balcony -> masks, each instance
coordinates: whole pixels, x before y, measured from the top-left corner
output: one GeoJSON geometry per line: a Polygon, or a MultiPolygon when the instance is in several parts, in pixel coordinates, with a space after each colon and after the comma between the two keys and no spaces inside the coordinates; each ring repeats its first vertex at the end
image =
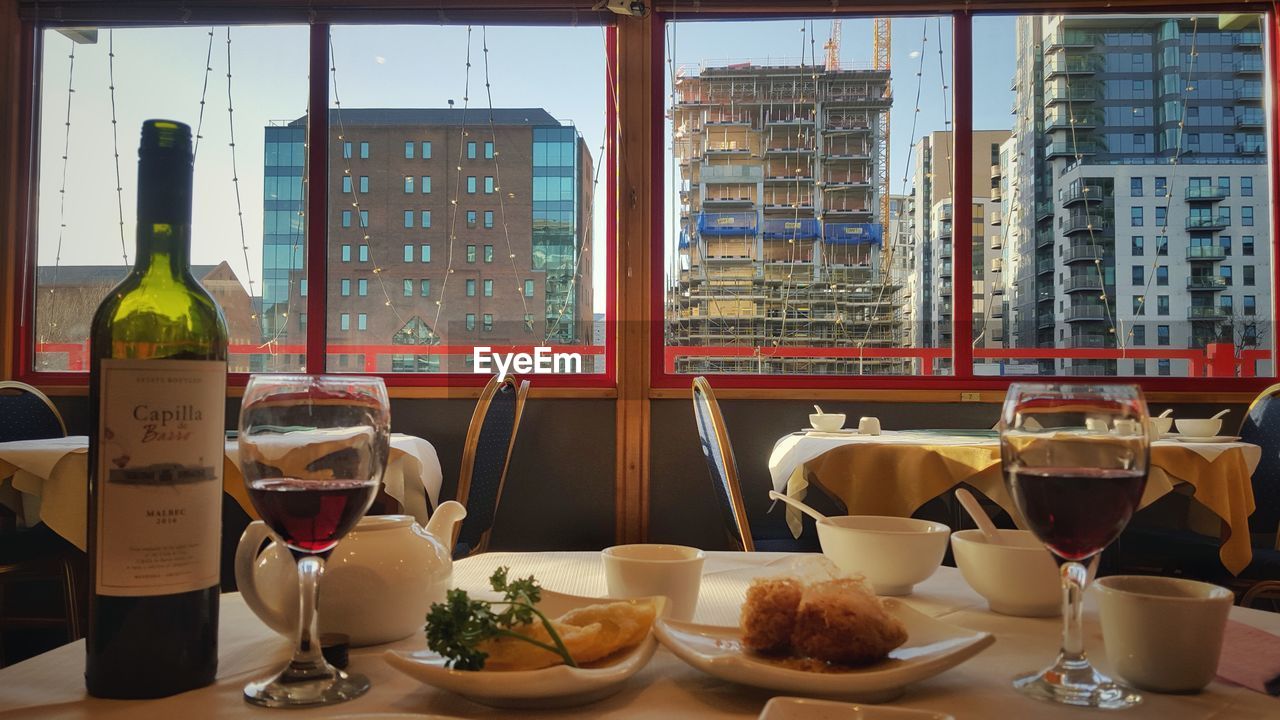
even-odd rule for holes
{"type": "Polygon", "coordinates": [[[1187,279],[1186,284],[1187,289],[1191,291],[1219,291],[1225,289],[1227,286],[1225,278],[1217,276],[1192,276],[1187,279]]]}
{"type": "Polygon", "coordinates": [[[1037,315],[1037,329],[1045,329],[1054,327],[1055,321],[1054,314],[1051,312],[1047,313],[1041,313],[1037,315]]]}
{"type": "Polygon", "coordinates": [[[813,117],[766,117],[765,122],[765,126],[792,126],[790,127],[814,125],[815,121],[813,117]]]}
{"type": "Polygon", "coordinates": [[[751,151],[749,147],[740,147],[735,144],[730,144],[726,145],[720,144],[707,145],[704,152],[708,155],[730,155],[749,156],[751,151]]]}
{"type": "Polygon", "coordinates": [[[1104,195],[1105,189],[1099,185],[1090,185],[1089,184],[1069,188],[1062,201],[1062,206],[1070,206],[1080,203],[1100,203],[1107,199],[1104,195]]]}
{"type": "Polygon", "coordinates": [[[1234,92],[1234,96],[1237,101],[1261,101],[1263,97],[1263,91],[1260,85],[1254,85],[1250,84],[1241,87],[1237,87],[1234,92]]]}
{"type": "Polygon", "coordinates": [[[1207,201],[1211,202],[1224,200],[1230,196],[1230,187],[1206,186],[1190,186],[1186,189],[1185,198],[1188,201],[1207,201]]]}
{"type": "Polygon", "coordinates": [[[1102,215],[1086,214],[1073,214],[1067,217],[1062,229],[1065,234],[1070,235],[1077,233],[1088,233],[1092,235],[1103,234],[1110,234],[1112,228],[1110,220],[1102,215]]]}
{"type": "Polygon", "coordinates": [[[1034,208],[1035,217],[1037,221],[1043,219],[1052,218],[1054,214],[1054,207],[1052,201],[1040,201],[1035,203],[1034,208]]]}
{"type": "Polygon", "coordinates": [[[943,259],[949,259],[952,255],[952,247],[948,242],[940,245],[938,253],[938,258],[943,259]]]}
{"type": "Polygon", "coordinates": [[[939,212],[939,218],[944,221],[949,221],[952,217],[952,208],[948,205],[942,208],[939,212]]]}
{"type": "Polygon", "coordinates": [[[735,166],[731,165],[705,165],[700,168],[699,175],[699,181],[709,184],[718,183],[752,183],[760,181],[763,177],[763,169],[758,165],[735,166]]]}
{"type": "Polygon", "coordinates": [[[1220,261],[1225,259],[1225,249],[1219,246],[1189,246],[1186,250],[1186,259],[1189,261],[1220,261]]]}
{"type": "Polygon", "coordinates": [[[1068,339],[1068,344],[1070,348],[1085,348],[1094,349],[1114,347],[1113,337],[1108,334],[1101,334],[1091,333],[1089,334],[1074,335],[1068,339]]]}
{"type": "Polygon", "coordinates": [[[1265,116],[1262,110],[1258,108],[1246,107],[1242,108],[1238,108],[1235,117],[1235,126],[1238,128],[1263,128],[1266,124],[1265,116]]]}
{"type": "Polygon", "coordinates": [[[1051,258],[1045,258],[1037,261],[1036,266],[1037,274],[1051,274],[1054,269],[1054,260],[1051,258]]]}
{"type": "Polygon", "coordinates": [[[823,182],[824,189],[831,190],[864,189],[871,187],[871,182],[869,178],[850,175],[829,175],[823,182]]]}
{"type": "Polygon", "coordinates": [[[1230,218],[1221,216],[1192,216],[1187,218],[1185,225],[1185,229],[1189,231],[1216,231],[1224,229],[1230,226],[1231,222],[1230,218]]]}
{"type": "Polygon", "coordinates": [[[1045,44],[1046,52],[1075,48],[1076,49],[1085,49],[1092,48],[1097,45],[1100,39],[1100,34],[1078,30],[1059,30],[1049,37],[1045,44]]]}
{"type": "Polygon", "coordinates": [[[988,214],[988,221],[991,226],[1001,226],[1003,223],[1003,217],[999,208],[993,208],[988,214]]]}
{"type": "Polygon", "coordinates": [[[1037,249],[1048,247],[1053,247],[1055,240],[1055,235],[1052,229],[1048,228],[1042,228],[1035,231],[1035,245],[1037,249]]]}
{"type": "Polygon", "coordinates": [[[817,149],[813,147],[783,145],[777,146],[766,147],[764,151],[765,155],[794,155],[811,154],[817,149]]]}
{"type": "Polygon", "coordinates": [[[1264,65],[1260,55],[1249,54],[1245,56],[1236,62],[1234,66],[1235,75],[1259,75],[1263,73],[1264,69],[1264,65]]]}
{"type": "Polygon", "coordinates": [[[1107,254],[1102,246],[1093,244],[1079,244],[1069,246],[1066,250],[1063,256],[1063,262],[1069,264],[1080,262],[1093,262],[1102,259],[1107,254]]]}
{"type": "Polygon", "coordinates": [[[1076,142],[1059,142],[1051,143],[1045,146],[1045,156],[1049,159],[1064,157],[1072,157],[1094,155],[1104,151],[1103,147],[1099,143],[1091,141],[1078,141],[1076,142]]]}
{"type": "Polygon", "coordinates": [[[1088,55],[1060,55],[1044,62],[1044,73],[1046,77],[1078,75],[1091,75],[1102,71],[1104,67],[1104,59],[1101,55],[1092,54],[1088,55]]]}
{"type": "Polygon", "coordinates": [[[1046,91],[1044,98],[1045,105],[1064,103],[1077,103],[1094,102],[1103,99],[1101,89],[1093,87],[1077,87],[1069,90],[1065,89],[1057,89],[1046,91]]]}
{"type": "Polygon", "coordinates": [[[1065,315],[1064,319],[1068,322],[1101,321],[1106,318],[1106,313],[1105,306],[1100,303],[1088,303],[1084,304],[1069,306],[1065,311],[1065,315]]]}
{"type": "Polygon", "coordinates": [[[999,235],[992,236],[988,247],[992,250],[1001,250],[1003,247],[1003,237],[999,235]]]}
{"type": "Polygon", "coordinates": [[[1087,110],[1082,112],[1068,113],[1064,110],[1047,116],[1045,120],[1045,131],[1093,130],[1103,123],[1103,114],[1094,110],[1087,110]]]}
{"type": "Polygon", "coordinates": [[[1085,291],[1101,291],[1103,286],[1100,278],[1095,275],[1079,275],[1066,278],[1064,285],[1065,292],[1070,293],[1085,291]]]}
{"type": "Polygon", "coordinates": [[[1259,31],[1241,31],[1234,36],[1234,47],[1261,47],[1262,43],[1262,33],[1259,31]]]}
{"type": "Polygon", "coordinates": [[[1195,321],[1217,321],[1230,319],[1231,315],[1231,310],[1227,308],[1212,306],[1193,306],[1188,309],[1188,320],[1195,321]]]}

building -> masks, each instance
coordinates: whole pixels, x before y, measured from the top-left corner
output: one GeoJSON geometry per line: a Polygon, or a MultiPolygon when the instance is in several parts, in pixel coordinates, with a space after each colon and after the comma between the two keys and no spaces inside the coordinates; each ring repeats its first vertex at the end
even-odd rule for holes
{"type": "MultiPolygon", "coordinates": [[[[1030,260],[1019,268],[1011,297],[1013,345],[1080,349],[1201,348],[1212,342],[1233,343],[1238,350],[1272,342],[1261,333],[1270,323],[1269,207],[1263,93],[1262,33],[1259,27],[1221,29],[1216,15],[1198,18],[1051,16],[1017,19],[1017,70],[1013,81],[1018,180],[1013,202],[1018,212],[1017,254],[1030,260]]],[[[1039,372],[1085,375],[1188,374],[1187,359],[1116,359],[1112,357],[1042,360],[1039,372]]]]}
{"type": "MultiPolygon", "coordinates": [[[[375,372],[471,371],[472,346],[590,345],[593,332],[591,260],[592,156],[574,126],[560,123],[543,109],[448,109],[346,109],[330,111],[331,164],[326,178],[329,197],[328,237],[329,369],[375,372]],[[451,348],[452,352],[429,353],[434,346],[451,348]]],[[[265,128],[265,155],[263,335],[283,346],[299,341],[306,328],[303,235],[303,119],[265,128]]],[[[593,372],[591,356],[584,355],[584,371],[593,372]]]]}
{"type": "MultiPolygon", "coordinates": [[[[120,265],[102,265],[38,266],[36,304],[37,345],[35,369],[39,371],[87,370],[88,347],[92,318],[107,293],[123,280],[131,268],[120,265]]],[[[230,345],[229,370],[233,372],[250,372],[250,358],[258,349],[261,339],[256,311],[253,301],[228,263],[224,261],[217,265],[191,265],[191,273],[218,303],[226,320],[230,345]]]]}
{"type": "Polygon", "coordinates": [[[674,154],[679,174],[678,237],[667,314],[667,345],[681,347],[726,348],[723,353],[707,350],[675,357],[675,372],[721,372],[823,374],[901,372],[909,368],[903,359],[863,358],[851,353],[822,354],[821,350],[891,347],[902,343],[902,327],[896,316],[899,289],[883,263],[884,222],[882,215],[885,121],[891,101],[888,70],[823,69],[817,66],[766,66],[743,64],[678,69],[673,112],[674,154]],[[778,357],[760,350],[778,347],[778,357]]]}
{"type": "MultiPolygon", "coordinates": [[[[915,273],[922,291],[913,294],[914,313],[918,320],[913,327],[913,340],[917,347],[948,346],[952,340],[953,277],[952,272],[953,250],[952,132],[942,131],[927,134],[918,141],[913,156],[915,162],[911,226],[916,234],[915,273]]],[[[1011,136],[1007,130],[979,130],[973,132],[971,172],[973,316],[973,337],[968,340],[976,347],[1004,347],[1004,251],[1000,186],[1000,148],[1011,136]]],[[[935,373],[950,368],[950,360],[936,360],[935,373]]],[[[977,363],[974,371],[980,373],[993,371],[984,363],[977,363]]]]}

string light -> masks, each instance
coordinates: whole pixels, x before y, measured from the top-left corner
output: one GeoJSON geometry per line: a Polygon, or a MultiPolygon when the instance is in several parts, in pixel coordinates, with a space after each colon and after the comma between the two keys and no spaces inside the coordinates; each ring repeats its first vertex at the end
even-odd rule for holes
{"type": "Polygon", "coordinates": [[[123,206],[118,144],[118,126],[115,96],[114,63],[114,29],[108,29],[108,75],[111,111],[111,122],[113,141],[113,149],[118,215],[118,228],[124,266],[128,268],[129,262],[124,234],[124,225],[123,206]]]}
{"type": "MultiPolygon", "coordinates": [[[[432,327],[437,328],[439,324],[449,279],[454,271],[454,252],[456,237],[458,206],[462,182],[461,170],[466,144],[465,140],[459,143],[457,164],[458,176],[453,184],[454,194],[449,211],[449,240],[446,253],[447,271],[442,282],[432,327]]],[[[462,138],[466,137],[466,129],[467,111],[469,107],[472,26],[468,25],[466,38],[463,103],[460,121],[460,131],[462,138]]]]}
{"type": "MultiPolygon", "coordinates": [[[[65,119],[64,124],[64,143],[59,195],[59,218],[53,278],[49,288],[51,306],[57,287],[62,246],[66,227],[66,201],[69,158],[69,143],[71,131],[71,121],[72,101],[74,94],[75,42],[68,40],[70,46],[65,119]]],[[[58,326],[51,315],[49,325],[50,331],[58,326]]]]}
{"type": "MultiPolygon", "coordinates": [[[[228,25],[226,29],[227,70],[226,74],[228,109],[229,147],[231,162],[232,178],[237,214],[237,219],[243,256],[245,264],[246,278],[250,297],[254,297],[254,283],[249,256],[249,248],[244,223],[244,217],[238,176],[235,134],[232,77],[232,50],[231,29],[228,25]]],[[[203,98],[201,106],[203,112],[203,98]]]]}
{"type": "Polygon", "coordinates": [[[214,41],[215,28],[210,27],[208,34],[208,43],[199,109],[194,141],[193,148],[193,162],[198,153],[199,144],[202,137],[202,131],[209,77],[212,70],[212,53],[214,41]]]}

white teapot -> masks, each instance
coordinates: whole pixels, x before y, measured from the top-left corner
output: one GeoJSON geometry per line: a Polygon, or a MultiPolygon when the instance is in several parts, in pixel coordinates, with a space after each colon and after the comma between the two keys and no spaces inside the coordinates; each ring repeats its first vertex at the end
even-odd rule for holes
{"type": "MultiPolygon", "coordinates": [[[[431,603],[443,602],[452,577],[452,543],[455,526],[467,515],[464,506],[448,500],[435,509],[425,530],[408,515],[366,516],[329,555],[319,585],[319,632],[347,634],[352,646],[376,645],[402,639],[422,630],[431,603]]],[[[240,539],[234,563],[238,588],[250,609],[270,628],[289,637],[296,633],[299,614],[297,566],[288,549],[276,540],[258,552],[271,533],[262,521],[251,522],[240,539]]]]}

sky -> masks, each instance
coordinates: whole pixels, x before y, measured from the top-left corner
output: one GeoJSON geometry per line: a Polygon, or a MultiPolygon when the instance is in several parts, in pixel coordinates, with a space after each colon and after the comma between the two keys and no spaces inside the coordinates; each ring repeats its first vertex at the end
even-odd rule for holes
{"type": "MultiPolygon", "coordinates": [[[[306,114],[308,30],[304,27],[232,27],[230,55],[232,113],[228,113],[226,27],[214,30],[211,63],[209,28],[124,29],[100,32],[96,44],[76,44],[72,94],[67,91],[72,40],[50,29],[45,36],[41,90],[39,230],[39,264],[110,264],[133,258],[136,151],[141,121],[157,116],[201,126],[196,162],[193,263],[210,265],[227,259],[241,280],[260,294],[263,128],[271,122],[287,122],[306,114]],[[118,135],[113,139],[108,49],[114,49],[114,111],[118,135]],[[68,96],[71,101],[64,212],[61,207],[68,96]],[[125,222],[120,230],[114,147],[119,149],[119,199],[125,222]],[[229,116],[234,118],[236,142],[233,171],[229,116]]],[[[574,122],[599,164],[605,119],[604,34],[601,28],[473,28],[470,35],[472,65],[469,94],[466,76],[468,30],[463,26],[338,26],[332,32],[338,96],[344,107],[446,107],[448,100],[485,108],[484,66],[487,31],[489,79],[494,107],[542,107],[559,120],[574,122]]],[[[950,23],[944,18],[897,18],[893,25],[894,105],[891,118],[891,190],[901,193],[913,138],[946,127],[951,82],[950,23]]],[[[769,62],[822,56],[831,21],[677,22],[669,26],[670,58],[675,66],[733,59],[769,62]]],[[[1013,17],[975,20],[976,128],[1008,128],[1008,81],[1014,71],[1013,17]]],[[[868,19],[843,21],[841,60],[870,64],[872,22],[868,19]]],[[[604,170],[596,194],[595,237],[604,238],[604,170]]],[[[605,253],[592,253],[596,278],[604,277],[605,253]]],[[[596,309],[603,312],[605,283],[596,281],[596,309]]]]}

